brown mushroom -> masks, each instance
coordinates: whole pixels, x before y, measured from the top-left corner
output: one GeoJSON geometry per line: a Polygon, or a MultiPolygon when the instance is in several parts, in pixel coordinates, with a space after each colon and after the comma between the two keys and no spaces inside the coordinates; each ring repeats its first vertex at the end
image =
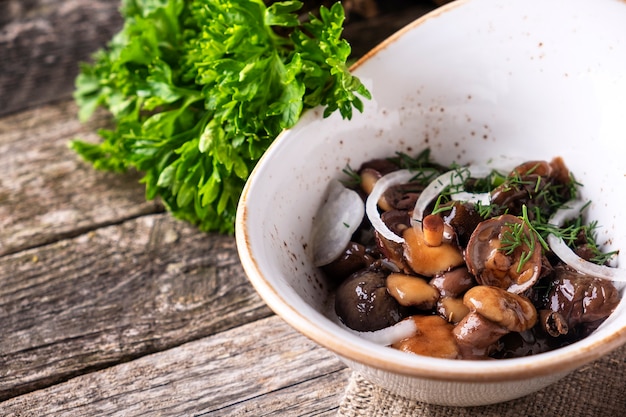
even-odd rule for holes
{"type": "Polygon", "coordinates": [[[410,182],[403,184],[399,184],[393,185],[386,189],[382,195],[381,200],[384,200],[383,206],[393,209],[408,211],[413,209],[420,194],[424,190],[425,186],[423,184],[416,182],[410,182]]]}
{"type": "Polygon", "coordinates": [[[386,284],[388,292],[400,305],[408,307],[414,307],[421,310],[430,310],[434,308],[439,298],[439,294],[438,290],[423,279],[419,277],[398,273],[392,273],[387,277],[386,284]]]}
{"type": "Polygon", "coordinates": [[[392,209],[393,210],[386,211],[381,214],[381,219],[386,226],[394,233],[399,236],[401,236],[405,230],[411,226],[411,221],[409,213],[407,211],[392,209]]]}
{"type": "Polygon", "coordinates": [[[430,284],[439,290],[440,294],[443,296],[458,297],[467,291],[467,290],[476,285],[476,281],[465,266],[460,266],[460,267],[438,274],[430,280],[430,284]]]}
{"type": "Polygon", "coordinates": [[[478,284],[494,286],[516,293],[521,293],[531,287],[539,278],[542,265],[542,248],[534,232],[529,229],[523,220],[513,215],[506,214],[480,223],[470,237],[465,253],[465,259],[469,270],[476,278],[478,284]]]}
{"type": "Polygon", "coordinates": [[[508,292],[501,288],[490,286],[480,285],[472,288],[466,292],[463,298],[464,304],[470,309],[470,313],[465,316],[453,329],[453,333],[456,339],[463,357],[468,358],[477,358],[486,357],[493,352],[495,344],[502,336],[510,332],[521,332],[531,328],[537,323],[537,312],[533,304],[526,297],[508,292]]]}
{"type": "Polygon", "coordinates": [[[393,265],[397,271],[402,271],[408,273],[413,272],[406,262],[404,255],[404,249],[403,244],[388,240],[377,231],[375,231],[375,239],[377,248],[389,264],[393,265]]]}
{"type": "Polygon", "coordinates": [[[352,274],[362,269],[367,268],[375,262],[375,255],[370,252],[365,246],[357,242],[351,241],[341,254],[340,256],[330,263],[321,267],[324,272],[331,282],[338,284],[352,274]]]}
{"type": "Polygon", "coordinates": [[[407,318],[414,320],[417,330],[414,335],[391,345],[394,348],[406,352],[422,355],[441,358],[451,359],[455,359],[459,358],[459,349],[452,333],[453,325],[438,316],[418,316],[407,318]]]}
{"type": "Polygon", "coordinates": [[[549,215],[556,197],[563,203],[572,198],[570,187],[559,187],[559,192],[555,195],[556,185],[564,185],[569,183],[570,179],[569,171],[560,157],[554,159],[550,162],[544,161],[532,161],[526,162],[513,169],[505,181],[491,192],[491,204],[498,209],[500,213],[507,213],[520,216],[522,206],[527,206],[530,219],[532,219],[537,208],[543,215],[549,215]],[[550,195],[549,200],[545,200],[547,195],[550,195]],[[550,188],[549,194],[544,192],[550,188]]]}
{"type": "Polygon", "coordinates": [[[450,270],[463,264],[464,260],[460,250],[454,245],[445,242],[438,246],[430,246],[426,243],[422,229],[419,224],[404,231],[403,235],[404,241],[404,257],[406,262],[415,273],[428,277],[432,277],[439,273],[450,270]]]}
{"type": "Polygon", "coordinates": [[[469,272],[465,266],[461,266],[452,270],[437,275],[431,279],[430,284],[439,290],[440,296],[436,306],[436,310],[440,316],[452,323],[457,323],[469,313],[469,308],[463,304],[462,296],[465,292],[476,284],[474,278],[469,272]]]}
{"type": "Polygon", "coordinates": [[[344,281],[337,289],[335,296],[335,311],[343,323],[351,329],[359,331],[376,331],[394,325],[405,316],[404,307],[398,304],[396,300],[389,294],[386,288],[386,276],[383,272],[366,269],[353,274],[344,281]]]}
{"type": "Polygon", "coordinates": [[[446,320],[451,323],[457,323],[461,321],[470,311],[468,307],[464,304],[462,298],[458,298],[447,296],[441,296],[437,302],[436,306],[436,310],[439,315],[446,320]]]}
{"type": "Polygon", "coordinates": [[[475,205],[458,201],[449,202],[450,209],[443,213],[443,221],[452,228],[458,244],[462,247],[466,246],[471,235],[477,226],[483,219],[478,212],[475,205]]]}
{"type": "Polygon", "coordinates": [[[612,282],[594,277],[582,274],[568,267],[560,265],[554,268],[555,276],[551,284],[551,289],[547,296],[546,308],[559,313],[563,318],[569,330],[568,333],[577,338],[585,337],[597,328],[616,308],[620,300],[619,292],[612,282]]]}
{"type": "Polygon", "coordinates": [[[372,191],[376,183],[382,176],[380,172],[372,168],[363,168],[359,173],[361,190],[366,194],[369,195],[372,191]]]}

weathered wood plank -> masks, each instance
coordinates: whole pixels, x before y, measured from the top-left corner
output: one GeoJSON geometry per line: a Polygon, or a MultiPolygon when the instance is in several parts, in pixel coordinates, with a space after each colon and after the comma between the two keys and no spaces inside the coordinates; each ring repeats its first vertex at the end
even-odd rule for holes
{"type": "MultiPolygon", "coordinates": [[[[70,97],[74,87],[74,81],[79,69],[79,62],[89,61],[92,54],[103,46],[121,29],[123,22],[119,12],[120,0],[1,0],[0,5],[0,98],[0,115],[5,115],[70,97]]],[[[352,46],[354,57],[359,57],[396,30],[420,15],[434,7],[436,2],[427,0],[352,0],[344,2],[348,15],[344,35],[352,46]]],[[[320,3],[331,4],[335,1],[318,0],[305,2],[305,10],[317,10],[320,3]]]]}
{"type": "MultiPolygon", "coordinates": [[[[338,371],[334,371],[328,374],[307,376],[303,382],[295,382],[291,385],[262,395],[241,401],[220,409],[201,414],[214,417],[251,416],[277,417],[290,416],[336,416],[350,376],[350,371],[347,367],[338,371]]],[[[300,360],[307,360],[306,356],[300,360]]],[[[279,368],[276,372],[282,372],[279,368]]]]}
{"type": "Polygon", "coordinates": [[[337,409],[350,374],[336,357],[293,330],[276,316],[252,323],[168,350],[100,371],[78,377],[58,385],[8,400],[0,404],[3,416],[42,415],[69,416],[83,415],[95,416],[117,416],[164,415],[188,416],[193,415],[271,415],[282,416],[327,414],[337,409]]]}
{"type": "Polygon", "coordinates": [[[78,63],[89,59],[93,52],[107,43],[113,35],[121,28],[122,20],[118,11],[120,0],[5,0],[0,3],[0,96],[2,100],[0,107],[0,114],[6,114],[69,97],[73,89],[74,81],[79,69],[78,63]]]}
{"type": "Polygon", "coordinates": [[[143,187],[139,182],[139,175],[132,173],[125,175],[95,171],[91,166],[83,162],[68,146],[69,140],[79,137],[89,140],[98,140],[95,133],[96,127],[104,125],[107,121],[101,114],[88,124],[81,125],[76,118],[76,107],[70,100],[5,117],[0,119],[0,220],[0,255],[52,242],[65,237],[75,235],[102,225],[110,224],[141,215],[163,211],[161,205],[157,201],[146,202],[143,187]]]}
{"type": "Polygon", "coordinates": [[[201,233],[191,226],[174,220],[166,213],[136,218],[117,225],[101,228],[79,236],[0,258],[0,321],[2,328],[0,339],[0,400],[61,381],[69,377],[165,349],[267,316],[272,314],[247,281],[238,258],[234,237],[201,233]]]}

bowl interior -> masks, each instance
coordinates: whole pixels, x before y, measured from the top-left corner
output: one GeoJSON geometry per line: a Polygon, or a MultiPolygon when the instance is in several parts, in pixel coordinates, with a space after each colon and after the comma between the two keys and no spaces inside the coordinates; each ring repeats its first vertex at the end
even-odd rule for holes
{"type": "MultiPolygon", "coordinates": [[[[327,315],[328,289],[323,276],[312,264],[309,237],[317,209],[323,201],[327,184],[348,166],[355,168],[368,159],[391,156],[398,152],[415,154],[428,146],[438,162],[513,164],[525,160],[549,159],[560,155],[582,185],[582,196],[592,201],[588,217],[599,220],[599,241],[609,249],[626,249],[626,217],[621,215],[626,181],[626,47],[623,24],[626,20],[626,4],[622,1],[523,0],[503,2],[496,0],[457,1],[418,20],[379,46],[355,66],[354,72],[366,85],[373,95],[362,114],[356,113],[350,121],[336,115],[323,119],[319,108],[308,111],[294,128],[284,133],[271,147],[252,174],[241,201],[237,227],[237,238],[243,264],[253,284],[270,307],[295,327],[331,350],[361,360],[374,360],[383,368],[400,357],[399,353],[360,341],[333,323],[332,314],[327,315]]],[[[569,348],[568,354],[585,355],[577,345],[599,346],[598,355],[626,340],[625,313],[623,301],[618,310],[596,334],[569,348]]],[[[408,359],[417,369],[428,365],[422,357],[408,359]]],[[[549,361],[567,360],[563,353],[548,353],[549,361]]],[[[498,362],[531,361],[525,358],[498,362]]]]}

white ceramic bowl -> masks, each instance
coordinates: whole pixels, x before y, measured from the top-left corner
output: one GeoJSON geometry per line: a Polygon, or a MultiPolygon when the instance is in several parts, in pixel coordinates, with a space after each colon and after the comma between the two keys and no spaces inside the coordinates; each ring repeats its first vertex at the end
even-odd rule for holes
{"type": "Polygon", "coordinates": [[[348,122],[335,115],[323,120],[320,109],[309,110],[295,127],[281,135],[266,153],[250,177],[241,199],[236,223],[236,237],[241,260],[249,279],[266,303],[291,326],[334,353],[373,382],[401,395],[430,403],[468,406],[506,401],[541,389],[626,342],[626,300],[621,302],[616,312],[593,335],[562,349],[529,357],[492,361],[445,360],[413,355],[370,343],[339,327],[327,314],[328,289],[322,274],[312,265],[310,238],[312,223],[330,179],[339,178],[347,164],[355,168],[368,159],[393,155],[397,151],[415,153],[430,146],[434,159],[444,163],[482,163],[492,158],[547,159],[560,155],[583,185],[583,197],[593,200],[589,216],[598,219],[612,249],[626,249],[626,216],[622,216],[626,181],[626,2],[619,0],[460,0],[424,16],[388,39],[356,64],[353,71],[369,88],[374,98],[366,103],[365,111],[348,122]]]}

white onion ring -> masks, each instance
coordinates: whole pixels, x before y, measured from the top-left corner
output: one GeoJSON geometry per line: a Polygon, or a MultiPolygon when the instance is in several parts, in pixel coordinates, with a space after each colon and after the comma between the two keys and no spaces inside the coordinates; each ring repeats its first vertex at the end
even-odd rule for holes
{"type": "Polygon", "coordinates": [[[468,203],[476,204],[480,203],[483,205],[489,205],[491,202],[491,193],[472,193],[462,191],[464,192],[459,192],[455,193],[450,196],[453,201],[470,202],[468,203]]]}
{"type": "Polygon", "coordinates": [[[321,266],[326,265],[338,258],[348,245],[352,236],[363,220],[364,214],[364,208],[362,199],[356,191],[346,188],[339,181],[333,180],[328,186],[326,202],[318,211],[312,233],[313,261],[315,266],[321,266]]]}
{"type": "MultiPolygon", "coordinates": [[[[470,177],[481,178],[488,176],[492,170],[484,166],[479,166],[471,165],[457,170],[452,170],[440,175],[427,186],[420,195],[415,205],[413,212],[413,221],[421,222],[425,211],[428,206],[446,187],[461,184],[470,177]]],[[[475,199],[483,202],[485,197],[481,194],[475,194],[471,198],[469,193],[457,193],[460,199],[465,196],[468,200],[475,199]]]]}
{"type": "Polygon", "coordinates": [[[392,186],[409,182],[415,175],[416,173],[405,169],[392,172],[380,178],[376,183],[366,201],[365,210],[368,218],[372,225],[379,234],[388,240],[398,243],[403,243],[404,239],[392,232],[382,220],[377,205],[380,198],[386,190],[392,186]]]}
{"type": "Polygon", "coordinates": [[[371,342],[384,346],[388,346],[412,336],[417,332],[417,326],[415,322],[412,318],[407,318],[391,326],[376,331],[362,332],[350,329],[344,325],[344,328],[348,329],[350,332],[371,342]]]}
{"type": "MultiPolygon", "coordinates": [[[[573,251],[562,239],[553,234],[549,234],[547,241],[552,251],[566,264],[581,273],[599,278],[613,281],[626,282],[626,269],[618,268],[595,264],[585,260],[578,256],[573,251]]],[[[573,200],[567,203],[552,216],[548,223],[561,227],[566,221],[577,217],[585,207],[587,203],[581,200],[573,200]]]]}

